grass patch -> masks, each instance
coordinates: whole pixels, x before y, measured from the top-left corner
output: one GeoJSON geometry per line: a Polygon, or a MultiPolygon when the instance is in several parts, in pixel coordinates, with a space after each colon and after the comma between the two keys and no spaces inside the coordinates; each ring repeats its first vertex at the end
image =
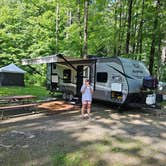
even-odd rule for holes
{"type": "Polygon", "coordinates": [[[110,145],[108,146],[112,145],[112,140],[105,138],[102,140],[102,144],[107,146],[110,145]]]}
{"type": "Polygon", "coordinates": [[[47,88],[43,87],[36,86],[26,87],[19,87],[13,86],[15,87],[11,86],[13,87],[0,87],[0,96],[6,96],[21,95],[32,95],[37,96],[38,99],[41,99],[45,97],[49,96],[49,91],[45,89],[47,88]]]}
{"type": "Polygon", "coordinates": [[[110,150],[115,153],[122,152],[122,149],[118,147],[114,147],[110,150]]]}
{"type": "Polygon", "coordinates": [[[162,106],[166,106],[166,101],[162,101],[161,104],[162,106]]]}
{"type": "Polygon", "coordinates": [[[82,152],[68,153],[62,152],[59,152],[55,153],[52,159],[53,166],[79,166],[77,165],[82,166],[93,166],[93,164],[89,161],[85,159],[84,160],[83,154],[82,152]]]}
{"type": "Polygon", "coordinates": [[[108,138],[103,138],[103,140],[95,143],[91,145],[87,146],[84,147],[73,152],[65,152],[60,150],[60,149],[55,152],[52,156],[52,165],[55,166],[108,166],[107,162],[102,159],[102,154],[109,152],[107,153],[109,153],[112,148],[112,140],[106,139],[108,138]]]}
{"type": "Polygon", "coordinates": [[[89,146],[86,146],[73,152],[66,152],[59,149],[53,154],[51,158],[52,158],[52,165],[55,166],[108,166],[108,164],[101,157],[103,153],[109,152],[109,150],[111,147],[112,142],[104,138],[104,141],[99,142],[89,146]]]}

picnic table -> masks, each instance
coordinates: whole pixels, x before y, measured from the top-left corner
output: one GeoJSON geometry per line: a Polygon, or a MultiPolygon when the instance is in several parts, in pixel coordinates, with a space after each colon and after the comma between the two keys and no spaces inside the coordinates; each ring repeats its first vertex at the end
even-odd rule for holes
{"type": "Polygon", "coordinates": [[[13,110],[19,109],[34,108],[38,105],[32,101],[32,100],[36,98],[36,96],[30,95],[21,95],[19,96],[4,96],[0,97],[0,101],[1,105],[0,107],[1,115],[1,119],[3,119],[4,113],[4,111],[13,110]]]}
{"type": "Polygon", "coordinates": [[[9,103],[12,102],[18,102],[16,101],[22,102],[26,102],[32,99],[35,99],[36,97],[37,96],[29,95],[21,95],[19,96],[6,96],[0,97],[0,100],[3,101],[8,101],[9,103]]]}

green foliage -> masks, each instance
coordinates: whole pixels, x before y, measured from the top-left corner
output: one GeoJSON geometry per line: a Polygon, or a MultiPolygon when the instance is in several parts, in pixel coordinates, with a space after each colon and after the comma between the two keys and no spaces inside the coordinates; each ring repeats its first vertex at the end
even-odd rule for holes
{"type": "MultiPolygon", "coordinates": [[[[63,53],[68,56],[81,56],[83,47],[84,35],[83,33],[84,23],[83,17],[84,13],[84,6],[82,0],[78,1],[74,0],[69,1],[67,0],[60,1],[48,0],[0,0],[0,7],[0,67],[8,64],[12,62],[20,65],[22,58],[32,58],[40,56],[45,56],[54,54],[58,52],[63,53]],[[59,14],[56,13],[56,7],[59,3],[59,14]],[[56,24],[58,21],[58,34],[56,34],[56,24]],[[56,46],[56,36],[58,40],[58,44],[56,46]]],[[[143,5],[143,0],[139,1],[133,1],[131,26],[130,33],[131,33],[130,37],[129,56],[125,53],[127,29],[128,5],[127,1],[116,1],[98,0],[96,1],[90,1],[89,6],[88,33],[88,54],[108,56],[112,56],[116,55],[128,57],[144,61],[148,67],[150,54],[151,44],[154,35],[155,33],[155,57],[154,66],[158,65],[161,55],[161,49],[165,46],[166,34],[166,23],[165,19],[166,9],[166,2],[160,0],[160,7],[157,14],[154,1],[148,0],[144,0],[144,8],[143,5]],[[154,21],[157,16],[158,18],[158,23],[156,28],[154,30],[154,21]],[[140,49],[140,37],[141,35],[142,47],[142,52],[140,49]],[[142,30],[140,26],[142,20],[142,30]]],[[[38,75],[33,75],[27,70],[29,74],[27,74],[27,84],[33,83],[38,85],[35,80],[42,80],[40,84],[44,84],[45,73],[42,71],[43,77],[40,79],[38,75]]],[[[162,80],[166,79],[163,71],[166,69],[162,69],[160,73],[162,80]]]]}
{"type": "Polygon", "coordinates": [[[46,75],[45,77],[46,69],[46,65],[42,65],[32,66],[32,64],[30,68],[29,66],[23,66],[22,68],[24,67],[24,70],[28,72],[25,75],[25,85],[28,86],[33,86],[31,85],[40,86],[46,86],[46,75]]]}
{"type": "Polygon", "coordinates": [[[46,81],[45,77],[38,74],[28,74],[30,73],[26,74],[25,79],[25,85],[28,86],[33,86],[31,85],[38,86],[46,86],[46,81]]]}

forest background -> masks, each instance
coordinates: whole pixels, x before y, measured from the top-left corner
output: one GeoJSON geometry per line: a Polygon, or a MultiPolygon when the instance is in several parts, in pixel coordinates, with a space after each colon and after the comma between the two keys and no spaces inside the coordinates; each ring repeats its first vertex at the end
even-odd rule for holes
{"type": "Polygon", "coordinates": [[[86,58],[87,55],[104,56],[119,56],[139,60],[144,62],[153,76],[157,76],[159,80],[166,81],[166,1],[164,0],[0,0],[0,68],[13,62],[27,71],[26,78],[26,84],[44,85],[45,83],[46,65],[39,65],[33,66],[36,70],[27,66],[21,66],[21,60],[26,59],[51,55],[62,53],[67,56],[80,57],[86,58]]]}

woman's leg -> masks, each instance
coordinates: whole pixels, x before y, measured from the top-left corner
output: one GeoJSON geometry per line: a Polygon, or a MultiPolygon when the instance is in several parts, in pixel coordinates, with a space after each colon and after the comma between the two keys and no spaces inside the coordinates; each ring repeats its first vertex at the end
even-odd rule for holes
{"type": "Polygon", "coordinates": [[[84,117],[86,106],[86,105],[83,101],[82,106],[81,113],[82,117],[84,117]]]}
{"type": "Polygon", "coordinates": [[[87,109],[88,116],[90,117],[91,109],[91,102],[88,102],[87,109]]]}

